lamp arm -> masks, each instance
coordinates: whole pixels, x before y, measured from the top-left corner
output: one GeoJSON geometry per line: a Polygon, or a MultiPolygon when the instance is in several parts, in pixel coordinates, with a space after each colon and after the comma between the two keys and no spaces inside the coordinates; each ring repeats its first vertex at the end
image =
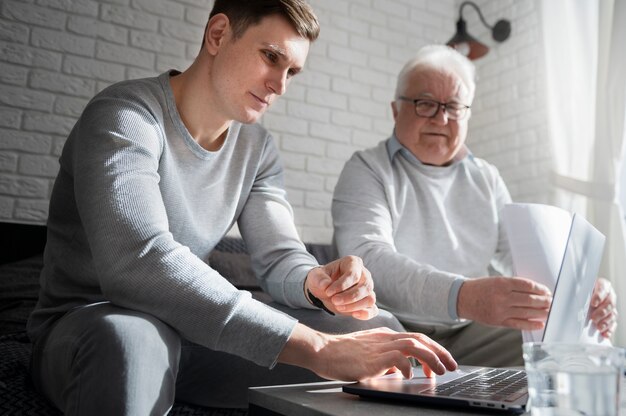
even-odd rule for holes
{"type": "Polygon", "coordinates": [[[459,11],[460,19],[464,18],[463,17],[463,10],[464,6],[469,5],[473,6],[474,8],[477,12],[481,21],[485,26],[491,30],[493,30],[493,26],[490,26],[485,20],[479,8],[474,2],[470,1],[464,1],[461,5],[459,11]]]}

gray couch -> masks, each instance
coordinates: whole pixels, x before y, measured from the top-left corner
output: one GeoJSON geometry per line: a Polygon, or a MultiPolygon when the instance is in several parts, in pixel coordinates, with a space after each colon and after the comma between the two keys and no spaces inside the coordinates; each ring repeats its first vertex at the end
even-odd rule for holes
{"type": "MultiPolygon", "coordinates": [[[[3,252],[0,256],[0,415],[59,415],[60,413],[33,389],[28,373],[28,367],[31,345],[24,331],[27,317],[36,304],[39,285],[39,275],[42,265],[42,250],[45,244],[45,227],[27,226],[0,223],[0,234],[2,242],[3,252]]],[[[243,240],[234,238],[224,238],[210,255],[208,260],[210,264],[237,287],[251,292],[255,298],[268,302],[272,299],[261,290],[251,270],[249,260],[243,240]]],[[[206,408],[177,402],[168,415],[210,416],[238,416],[247,414],[247,409],[206,408]]],[[[307,249],[323,264],[331,260],[334,255],[331,245],[306,244],[307,249]]]]}

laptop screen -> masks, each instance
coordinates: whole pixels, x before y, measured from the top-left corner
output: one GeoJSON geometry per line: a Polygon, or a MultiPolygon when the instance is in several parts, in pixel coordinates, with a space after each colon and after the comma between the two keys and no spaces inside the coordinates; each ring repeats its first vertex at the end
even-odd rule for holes
{"type": "Polygon", "coordinates": [[[593,289],[601,263],[605,240],[605,236],[596,229],[581,216],[574,214],[567,243],[561,264],[559,275],[553,294],[553,300],[543,336],[543,342],[600,342],[602,338],[589,319],[589,307],[593,289]]]}

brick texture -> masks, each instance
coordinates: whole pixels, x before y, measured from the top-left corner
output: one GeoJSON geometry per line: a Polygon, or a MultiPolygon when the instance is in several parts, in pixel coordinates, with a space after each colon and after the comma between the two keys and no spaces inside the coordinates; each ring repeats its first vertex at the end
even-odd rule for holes
{"type": "MultiPolygon", "coordinates": [[[[81,0],[72,2],[49,0],[7,0],[0,2],[0,221],[45,223],[50,189],[58,167],[57,161],[66,135],[91,96],[111,83],[126,79],[153,76],[169,68],[185,69],[198,51],[203,28],[213,1],[207,0],[81,0]]],[[[333,190],[344,162],[357,150],[373,146],[392,132],[393,122],[389,104],[399,69],[422,45],[446,42],[453,34],[461,0],[310,0],[322,26],[320,38],[311,48],[305,71],[294,79],[287,92],[260,122],[275,136],[285,165],[287,193],[303,240],[328,243],[332,236],[331,202],[333,190]]],[[[476,62],[479,79],[467,143],[475,154],[495,164],[503,175],[515,200],[547,202],[550,156],[545,109],[543,62],[540,42],[538,0],[476,0],[490,24],[503,17],[512,21],[512,37],[504,44],[495,44],[471,7],[464,9],[469,31],[492,49],[488,55],[476,62]]]]}

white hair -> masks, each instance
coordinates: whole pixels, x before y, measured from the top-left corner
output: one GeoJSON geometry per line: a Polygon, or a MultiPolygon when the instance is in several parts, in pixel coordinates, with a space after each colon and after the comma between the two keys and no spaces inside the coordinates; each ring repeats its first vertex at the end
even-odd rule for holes
{"type": "Polygon", "coordinates": [[[470,102],[473,100],[475,89],[475,66],[468,58],[449,46],[443,45],[428,45],[423,47],[418,51],[417,55],[405,64],[398,76],[395,94],[395,100],[403,94],[410,76],[416,70],[435,70],[445,72],[452,72],[459,76],[461,80],[468,90],[470,102]]]}

